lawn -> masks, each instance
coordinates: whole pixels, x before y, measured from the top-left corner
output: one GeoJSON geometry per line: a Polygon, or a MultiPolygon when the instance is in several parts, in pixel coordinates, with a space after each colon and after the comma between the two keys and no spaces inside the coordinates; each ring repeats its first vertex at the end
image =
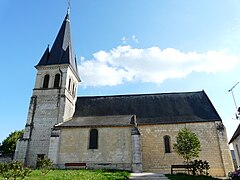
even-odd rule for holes
{"type": "Polygon", "coordinates": [[[77,180],[81,179],[82,180],[87,180],[91,179],[92,180],[112,180],[116,179],[121,180],[125,180],[129,178],[130,173],[125,171],[114,171],[94,170],[51,170],[49,173],[44,176],[42,175],[40,170],[33,170],[30,174],[26,179],[33,180],[77,180]]]}
{"type": "Polygon", "coordinates": [[[171,180],[219,180],[219,179],[208,176],[195,176],[184,174],[178,173],[180,174],[168,174],[164,175],[166,176],[171,180]]]}

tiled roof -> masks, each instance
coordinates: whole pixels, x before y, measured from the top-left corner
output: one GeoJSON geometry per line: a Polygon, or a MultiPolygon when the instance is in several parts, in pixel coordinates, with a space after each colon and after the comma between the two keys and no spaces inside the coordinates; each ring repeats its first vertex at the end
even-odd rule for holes
{"type": "Polygon", "coordinates": [[[233,142],[240,134],[240,123],[238,127],[239,128],[237,128],[232,137],[230,141],[229,140],[229,144],[233,142]]]}
{"type": "MultiPolygon", "coordinates": [[[[73,120],[78,118],[85,117],[90,117],[94,119],[99,116],[108,116],[131,115],[136,115],[137,120],[137,124],[161,124],[193,122],[202,122],[217,121],[221,121],[221,119],[211,102],[204,91],[199,91],[197,92],[169,93],[149,94],[128,95],[106,96],[78,97],[76,105],[76,108],[73,120]]],[[[113,119],[111,123],[116,123],[113,119]]]]}
{"type": "Polygon", "coordinates": [[[37,66],[53,65],[60,64],[70,64],[77,75],[78,75],[77,63],[76,62],[76,57],[75,57],[72,45],[71,33],[70,24],[69,13],[67,13],[66,17],[65,17],[61,27],[56,38],[52,47],[50,51],[48,46],[37,66]]]}
{"type": "Polygon", "coordinates": [[[55,127],[91,127],[98,126],[96,127],[103,126],[133,126],[134,124],[134,116],[132,115],[126,115],[122,116],[118,115],[120,116],[98,116],[80,117],[75,117],[71,120],[58,125],[55,127]]]}

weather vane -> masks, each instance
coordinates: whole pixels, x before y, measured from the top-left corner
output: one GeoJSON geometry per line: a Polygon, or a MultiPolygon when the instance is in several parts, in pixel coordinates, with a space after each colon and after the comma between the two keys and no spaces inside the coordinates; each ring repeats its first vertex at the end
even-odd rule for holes
{"type": "Polygon", "coordinates": [[[68,15],[70,12],[70,0],[68,0],[68,15]]]}

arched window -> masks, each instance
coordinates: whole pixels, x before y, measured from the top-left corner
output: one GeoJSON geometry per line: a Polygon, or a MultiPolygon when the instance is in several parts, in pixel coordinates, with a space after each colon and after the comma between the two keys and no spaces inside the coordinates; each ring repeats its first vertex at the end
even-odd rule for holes
{"type": "Polygon", "coordinates": [[[91,129],[90,132],[89,145],[89,149],[98,149],[98,130],[96,129],[91,129]]]}
{"type": "Polygon", "coordinates": [[[68,89],[70,92],[71,88],[71,79],[69,79],[68,89]]]}
{"type": "Polygon", "coordinates": [[[164,143],[165,149],[165,153],[171,153],[170,146],[170,138],[167,134],[165,137],[164,135],[164,143]]]}
{"type": "Polygon", "coordinates": [[[48,88],[49,82],[49,80],[50,76],[48,74],[44,76],[43,87],[44,88],[48,88]]]}
{"type": "Polygon", "coordinates": [[[54,88],[56,88],[60,87],[60,74],[56,74],[55,76],[54,83],[54,88]]]}

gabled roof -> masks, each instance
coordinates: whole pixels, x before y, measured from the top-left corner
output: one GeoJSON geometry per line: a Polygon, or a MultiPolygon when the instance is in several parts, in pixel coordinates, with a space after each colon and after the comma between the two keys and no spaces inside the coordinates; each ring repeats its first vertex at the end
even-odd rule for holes
{"type": "Polygon", "coordinates": [[[238,127],[239,128],[237,128],[232,137],[230,141],[229,140],[229,144],[233,142],[240,134],[240,123],[238,127]]]}
{"type": "Polygon", "coordinates": [[[80,117],[112,116],[121,115],[136,115],[137,120],[137,124],[162,124],[192,122],[202,122],[217,121],[221,121],[220,117],[212,104],[204,91],[200,91],[198,92],[168,93],[150,94],[129,95],[107,96],[79,97],[77,98],[76,108],[73,119],[80,117]]]}
{"type": "Polygon", "coordinates": [[[61,64],[70,64],[77,75],[78,75],[78,71],[77,66],[76,57],[75,57],[72,45],[71,33],[70,24],[69,13],[67,13],[67,15],[65,17],[61,27],[56,38],[52,47],[50,51],[48,46],[42,57],[37,65],[38,66],[52,65],[61,64]]]}

